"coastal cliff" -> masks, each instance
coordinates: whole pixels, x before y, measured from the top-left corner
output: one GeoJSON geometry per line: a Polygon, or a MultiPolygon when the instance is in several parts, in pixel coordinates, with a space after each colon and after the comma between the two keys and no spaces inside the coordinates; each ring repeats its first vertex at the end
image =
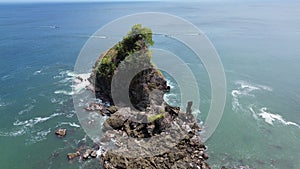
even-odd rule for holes
{"type": "MultiPolygon", "coordinates": [[[[138,24],[132,27],[130,32],[119,42],[110,49],[101,55],[94,66],[93,71],[89,79],[96,97],[109,104],[109,106],[99,105],[101,114],[108,117],[103,124],[102,129],[104,134],[99,143],[102,147],[104,152],[101,155],[101,165],[107,169],[125,168],[132,169],[149,168],[153,169],[157,168],[161,169],[168,168],[197,168],[206,169],[210,168],[206,162],[209,156],[205,153],[206,147],[201,141],[199,134],[200,128],[196,122],[192,114],[192,102],[187,103],[187,107],[186,111],[182,111],[179,107],[173,107],[167,104],[163,99],[163,95],[170,90],[163,75],[155,66],[151,61],[151,53],[149,48],[153,43],[151,29],[143,27],[138,24]]],[[[88,106],[87,110],[94,109],[88,106]]]]}

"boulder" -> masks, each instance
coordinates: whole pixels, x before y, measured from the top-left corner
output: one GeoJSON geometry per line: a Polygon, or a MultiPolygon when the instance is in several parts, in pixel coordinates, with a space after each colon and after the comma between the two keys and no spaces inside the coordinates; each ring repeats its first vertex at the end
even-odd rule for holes
{"type": "Polygon", "coordinates": [[[126,121],[126,119],[121,113],[117,112],[113,114],[106,120],[106,121],[108,125],[114,129],[119,129],[123,126],[126,121]]]}

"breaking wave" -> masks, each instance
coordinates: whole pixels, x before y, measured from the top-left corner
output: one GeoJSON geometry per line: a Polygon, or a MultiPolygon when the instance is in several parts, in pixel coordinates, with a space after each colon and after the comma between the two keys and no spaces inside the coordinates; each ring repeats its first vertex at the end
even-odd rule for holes
{"type": "Polygon", "coordinates": [[[241,98],[246,96],[249,97],[255,97],[255,95],[254,91],[268,91],[270,92],[274,90],[270,87],[263,85],[256,84],[248,82],[242,81],[237,81],[236,80],[235,85],[239,86],[237,88],[232,90],[231,92],[232,100],[232,109],[235,111],[242,110],[246,110],[241,106],[240,101],[241,98]]]}
{"type": "Polygon", "coordinates": [[[294,122],[288,121],[283,118],[280,114],[275,114],[269,111],[267,107],[263,106],[258,106],[253,103],[253,101],[249,103],[244,103],[244,101],[242,105],[241,99],[248,99],[252,97],[253,99],[251,100],[254,100],[258,91],[263,91],[272,92],[273,90],[272,88],[267,86],[263,85],[256,84],[243,81],[237,81],[236,80],[235,85],[239,86],[237,88],[232,90],[231,92],[232,100],[232,109],[236,112],[247,112],[251,113],[252,117],[257,120],[262,119],[268,124],[272,125],[276,122],[282,124],[286,126],[293,125],[291,126],[296,126],[300,128],[300,125],[294,122]],[[244,105],[247,104],[249,105],[244,105]]]}
{"type": "Polygon", "coordinates": [[[273,125],[273,124],[275,121],[280,123],[284,125],[291,125],[296,126],[300,128],[299,124],[295,123],[296,122],[287,121],[280,115],[278,114],[274,114],[269,111],[268,110],[266,107],[262,107],[260,110],[260,113],[258,115],[262,118],[263,118],[265,122],[271,125],[273,125]]]}
{"type": "Polygon", "coordinates": [[[47,135],[51,132],[51,128],[49,128],[46,130],[37,130],[37,128],[34,128],[35,125],[41,123],[45,122],[48,120],[58,116],[62,115],[62,113],[55,113],[51,115],[46,117],[36,117],[28,120],[22,121],[18,120],[12,123],[16,127],[14,128],[10,128],[8,131],[6,128],[6,131],[0,131],[0,136],[5,137],[15,137],[25,135],[25,134],[29,136],[28,137],[25,144],[31,144],[36,143],[40,141],[45,140],[47,135]]]}
{"type": "Polygon", "coordinates": [[[51,115],[46,117],[36,117],[32,119],[29,120],[21,121],[18,120],[13,123],[14,126],[21,126],[28,127],[32,127],[37,124],[40,123],[44,122],[57,116],[59,116],[63,114],[61,113],[55,113],[51,115]]]}
{"type": "Polygon", "coordinates": [[[57,75],[52,78],[57,79],[59,79],[58,83],[68,85],[66,86],[71,87],[72,91],[62,90],[57,90],[53,93],[57,94],[72,95],[76,94],[80,92],[84,89],[90,84],[88,80],[89,76],[90,78],[90,73],[80,74],[76,74],[73,72],[69,70],[65,71],[60,72],[58,75],[57,75]]]}
{"type": "Polygon", "coordinates": [[[171,89],[175,88],[175,86],[176,84],[170,80],[166,79],[167,85],[168,87],[169,85],[171,89]]]}
{"type": "Polygon", "coordinates": [[[59,90],[58,90],[53,93],[58,94],[70,95],[73,95],[75,93],[73,91],[59,90]]]}
{"type": "Polygon", "coordinates": [[[74,123],[68,122],[62,122],[59,124],[55,126],[58,127],[65,125],[68,125],[72,127],[80,128],[80,125],[77,124],[73,122],[74,123]]]}

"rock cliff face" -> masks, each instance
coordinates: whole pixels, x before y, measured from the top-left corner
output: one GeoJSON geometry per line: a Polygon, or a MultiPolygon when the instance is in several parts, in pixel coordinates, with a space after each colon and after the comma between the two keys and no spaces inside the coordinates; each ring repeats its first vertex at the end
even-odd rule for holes
{"type": "Polygon", "coordinates": [[[104,101],[110,102],[111,107],[101,108],[102,114],[108,116],[102,127],[104,134],[99,143],[104,148],[104,152],[101,156],[101,162],[104,168],[110,169],[125,168],[134,169],[147,168],[152,169],[159,168],[200,168],[205,169],[210,168],[205,161],[209,158],[205,152],[206,148],[202,142],[198,133],[200,129],[191,113],[192,102],[188,103],[186,112],[181,111],[180,108],[169,106],[163,99],[163,95],[169,90],[166,81],[160,71],[155,68],[151,61],[151,54],[148,47],[153,44],[151,30],[140,25],[134,25],[128,35],[123,38],[123,40],[101,55],[99,59],[96,63],[89,81],[93,84],[96,96],[104,101]]]}
{"type": "Polygon", "coordinates": [[[113,104],[120,104],[124,106],[132,106],[139,110],[144,110],[153,102],[157,104],[162,104],[164,94],[168,89],[166,82],[159,70],[158,71],[151,62],[151,54],[147,46],[153,45],[151,29],[146,28],[142,28],[141,25],[134,25],[128,35],[124,37],[122,41],[117,44],[105,53],[101,55],[96,63],[91,76],[89,80],[94,84],[96,96],[104,101],[108,101],[113,104]],[[112,99],[112,91],[116,98],[112,99]],[[127,96],[129,91],[129,101],[127,96]]]}

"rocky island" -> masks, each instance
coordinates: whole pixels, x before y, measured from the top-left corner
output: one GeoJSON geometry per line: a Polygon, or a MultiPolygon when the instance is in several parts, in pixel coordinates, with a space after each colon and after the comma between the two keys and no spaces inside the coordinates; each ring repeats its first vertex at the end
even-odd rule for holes
{"type": "Polygon", "coordinates": [[[170,89],[162,73],[155,66],[151,60],[151,52],[148,48],[153,45],[152,34],[151,29],[143,27],[139,24],[133,26],[126,36],[119,42],[100,56],[96,62],[90,77],[89,76],[90,85],[88,89],[93,91],[98,99],[102,99],[102,103],[91,103],[84,109],[87,111],[96,111],[103,116],[107,117],[102,127],[103,134],[95,149],[88,149],[81,153],[80,151],[68,154],[68,158],[70,159],[80,156],[84,159],[91,157],[96,157],[96,152],[101,146],[102,152],[99,156],[100,160],[100,165],[106,169],[139,169],[143,168],[152,169],[163,169],[171,168],[184,169],[188,168],[195,169],[210,169],[207,163],[208,155],[205,153],[206,147],[202,142],[199,134],[200,128],[196,122],[192,113],[192,102],[187,103],[186,110],[182,110],[178,107],[174,107],[169,105],[164,101],[163,97],[170,89]]]}

